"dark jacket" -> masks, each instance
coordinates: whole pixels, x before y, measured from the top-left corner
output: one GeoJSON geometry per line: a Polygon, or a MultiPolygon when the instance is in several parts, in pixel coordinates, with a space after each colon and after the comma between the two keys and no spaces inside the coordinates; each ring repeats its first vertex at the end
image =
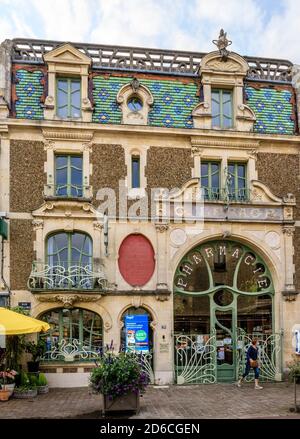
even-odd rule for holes
{"type": "Polygon", "coordinates": [[[253,360],[257,360],[258,354],[258,349],[253,347],[253,345],[251,344],[247,351],[247,363],[251,364],[250,363],[250,357],[253,360]]]}

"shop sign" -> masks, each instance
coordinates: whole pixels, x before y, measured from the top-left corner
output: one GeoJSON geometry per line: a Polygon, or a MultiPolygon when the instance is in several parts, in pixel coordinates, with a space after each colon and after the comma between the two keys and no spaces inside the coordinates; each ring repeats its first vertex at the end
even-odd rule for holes
{"type": "Polygon", "coordinates": [[[132,350],[140,352],[149,352],[149,323],[147,315],[130,315],[125,317],[126,342],[126,351],[132,351],[132,350]]]}
{"type": "Polygon", "coordinates": [[[25,310],[30,311],[31,309],[31,302],[18,302],[18,306],[24,309],[25,310]]]}

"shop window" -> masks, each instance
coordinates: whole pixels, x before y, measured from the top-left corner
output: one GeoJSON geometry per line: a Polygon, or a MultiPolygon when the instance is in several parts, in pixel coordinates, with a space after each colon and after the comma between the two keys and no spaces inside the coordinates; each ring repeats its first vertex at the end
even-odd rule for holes
{"type": "Polygon", "coordinates": [[[139,188],[140,186],[140,157],[138,156],[132,156],[132,188],[139,188]]]}
{"type": "Polygon", "coordinates": [[[45,341],[46,347],[46,353],[43,360],[50,361],[91,361],[96,355],[100,353],[103,345],[103,327],[101,317],[96,313],[82,309],[76,308],[72,309],[57,309],[45,312],[40,318],[50,324],[50,330],[40,335],[40,338],[45,341]]]}
{"type": "Polygon", "coordinates": [[[232,127],[232,93],[230,90],[218,89],[212,89],[211,95],[212,121],[212,128],[224,128],[224,129],[232,127]]]}
{"type": "Polygon", "coordinates": [[[83,196],[83,157],[78,155],[79,156],[65,155],[56,155],[55,160],[55,195],[61,197],[77,197],[79,198],[83,196]]]}
{"type": "Polygon", "coordinates": [[[247,182],[247,173],[246,175],[247,168],[246,164],[238,162],[229,162],[228,164],[229,192],[229,196],[230,200],[235,201],[244,201],[248,199],[247,182]]]}
{"type": "Polygon", "coordinates": [[[80,79],[62,78],[57,78],[57,115],[61,118],[79,118],[81,115],[81,83],[80,79]]]}
{"type": "Polygon", "coordinates": [[[201,162],[201,186],[204,191],[204,200],[218,200],[220,196],[220,164],[217,162],[201,162]]]}

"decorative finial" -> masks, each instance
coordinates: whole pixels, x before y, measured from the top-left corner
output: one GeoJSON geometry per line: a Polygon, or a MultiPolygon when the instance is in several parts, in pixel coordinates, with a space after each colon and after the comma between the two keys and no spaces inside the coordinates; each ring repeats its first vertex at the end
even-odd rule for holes
{"type": "Polygon", "coordinates": [[[226,61],[228,57],[229,53],[229,52],[226,48],[233,43],[232,42],[232,41],[227,39],[227,32],[224,32],[223,28],[222,30],[221,28],[218,40],[214,40],[212,41],[218,48],[223,61],[226,61]]]}

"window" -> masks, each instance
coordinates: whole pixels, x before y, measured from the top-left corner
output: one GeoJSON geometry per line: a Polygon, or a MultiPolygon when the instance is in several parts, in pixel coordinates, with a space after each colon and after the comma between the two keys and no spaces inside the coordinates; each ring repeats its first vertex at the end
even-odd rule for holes
{"type": "Polygon", "coordinates": [[[102,347],[103,341],[102,319],[99,315],[93,312],[77,308],[72,309],[57,309],[48,311],[42,315],[41,319],[49,323],[50,328],[47,332],[40,335],[40,339],[44,340],[46,347],[46,352],[44,358],[45,361],[90,361],[102,347]],[[70,349],[62,349],[67,344],[70,349]]]}
{"type": "Polygon", "coordinates": [[[55,195],[61,197],[83,197],[83,178],[82,174],[83,164],[83,160],[82,156],[60,155],[55,156],[55,195]]]}
{"type": "Polygon", "coordinates": [[[218,200],[220,197],[220,164],[217,162],[201,162],[201,186],[204,190],[204,199],[209,200],[218,200]]]}
{"type": "Polygon", "coordinates": [[[138,156],[132,156],[132,188],[140,188],[140,157],[138,156]]]}
{"type": "Polygon", "coordinates": [[[62,118],[79,118],[81,115],[81,108],[80,104],[81,98],[81,84],[79,79],[61,78],[57,78],[57,115],[62,118]]]}
{"type": "Polygon", "coordinates": [[[127,102],[127,105],[130,110],[134,112],[137,112],[141,110],[143,106],[142,100],[138,97],[137,96],[133,96],[129,98],[127,102]]]}
{"type": "Polygon", "coordinates": [[[93,278],[91,274],[92,268],[92,239],[87,235],[79,232],[69,233],[65,233],[61,232],[50,236],[47,242],[47,253],[46,264],[50,267],[49,280],[52,288],[76,288],[89,289],[93,288],[93,278]]]}
{"type": "Polygon", "coordinates": [[[225,128],[232,128],[232,92],[229,90],[216,89],[212,89],[212,127],[225,128]]]}
{"type": "Polygon", "coordinates": [[[57,265],[61,265],[67,267],[74,265],[83,265],[81,266],[91,265],[92,261],[92,242],[90,237],[83,233],[76,232],[74,233],[59,233],[52,235],[48,238],[47,253],[47,263],[52,266],[57,265]]]}
{"type": "Polygon", "coordinates": [[[228,163],[228,167],[229,189],[229,198],[234,201],[242,201],[248,199],[248,195],[246,177],[246,164],[240,163],[228,163]]]}

